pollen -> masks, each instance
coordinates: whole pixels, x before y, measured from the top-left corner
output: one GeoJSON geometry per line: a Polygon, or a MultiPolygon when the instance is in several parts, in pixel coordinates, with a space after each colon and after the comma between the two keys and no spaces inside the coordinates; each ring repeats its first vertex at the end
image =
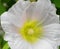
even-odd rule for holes
{"type": "Polygon", "coordinates": [[[28,42],[30,43],[34,43],[38,41],[38,39],[40,39],[43,35],[43,26],[41,24],[39,25],[38,26],[39,22],[37,21],[26,21],[23,26],[19,29],[19,34],[21,34],[22,38],[28,42]]]}
{"type": "Polygon", "coordinates": [[[32,35],[34,32],[34,30],[33,29],[29,29],[27,33],[32,35]]]}

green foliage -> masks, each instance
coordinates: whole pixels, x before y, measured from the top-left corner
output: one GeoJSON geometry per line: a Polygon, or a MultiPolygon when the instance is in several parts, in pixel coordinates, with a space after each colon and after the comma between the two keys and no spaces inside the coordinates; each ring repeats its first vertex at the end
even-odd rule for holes
{"type": "Polygon", "coordinates": [[[60,45],[59,48],[60,49],[60,45]]]}
{"type": "Polygon", "coordinates": [[[29,0],[32,2],[36,2],[38,0],[29,0]]]}
{"type": "Polygon", "coordinates": [[[9,49],[9,46],[7,42],[2,49],[9,49]]]}
{"type": "Polygon", "coordinates": [[[16,0],[0,0],[0,15],[4,12],[8,10],[15,2],[16,4],[16,0]]]}
{"type": "Polygon", "coordinates": [[[2,49],[7,42],[7,41],[4,40],[2,36],[0,36],[0,49],[2,49]]]}
{"type": "Polygon", "coordinates": [[[6,10],[2,3],[1,2],[0,0],[0,14],[1,14],[6,10]]]}
{"type": "Polygon", "coordinates": [[[52,0],[53,3],[55,3],[56,7],[60,8],[60,0],[52,0]]]}
{"type": "Polygon", "coordinates": [[[57,14],[60,15],[60,8],[57,8],[57,14]]]}
{"type": "Polygon", "coordinates": [[[57,14],[60,15],[60,0],[51,0],[52,2],[53,3],[54,3],[57,9],[57,14]]]}

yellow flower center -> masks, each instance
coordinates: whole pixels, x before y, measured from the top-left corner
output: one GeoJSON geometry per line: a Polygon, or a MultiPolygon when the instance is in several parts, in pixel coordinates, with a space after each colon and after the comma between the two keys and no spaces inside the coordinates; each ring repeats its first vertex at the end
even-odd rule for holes
{"type": "Polygon", "coordinates": [[[33,29],[29,29],[27,33],[31,35],[35,32],[34,31],[33,29]]]}
{"type": "Polygon", "coordinates": [[[43,29],[42,25],[37,25],[40,23],[37,21],[26,21],[23,26],[19,29],[19,32],[23,38],[25,40],[31,43],[36,43],[34,42],[38,41],[38,39],[42,37],[43,33],[43,29]]]}

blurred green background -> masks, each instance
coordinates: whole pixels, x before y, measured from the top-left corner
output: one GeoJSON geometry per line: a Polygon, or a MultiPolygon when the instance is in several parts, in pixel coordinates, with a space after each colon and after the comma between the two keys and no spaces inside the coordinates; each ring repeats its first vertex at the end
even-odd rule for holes
{"type": "MultiPolygon", "coordinates": [[[[0,0],[0,15],[4,12],[8,10],[11,6],[17,2],[17,0],[0,0]]],[[[3,38],[4,34],[4,30],[3,32],[1,25],[1,19],[0,22],[0,49],[10,49],[9,44],[8,46],[7,40],[6,42],[3,38]],[[2,34],[1,35],[1,33],[2,33],[2,34]]],[[[59,15],[60,15],[60,0],[51,0],[52,3],[54,3],[57,9],[56,13],[59,15]]],[[[30,0],[33,1],[37,1],[35,0],[30,0]]],[[[60,49],[60,45],[59,48],[60,49]]]]}

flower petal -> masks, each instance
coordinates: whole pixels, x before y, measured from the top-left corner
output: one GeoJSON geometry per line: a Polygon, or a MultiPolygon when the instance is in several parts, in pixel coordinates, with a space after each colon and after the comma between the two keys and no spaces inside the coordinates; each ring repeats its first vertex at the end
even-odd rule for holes
{"type": "Polygon", "coordinates": [[[59,39],[60,37],[60,32],[59,34],[60,30],[60,24],[49,24],[51,25],[46,25],[44,28],[44,33],[46,34],[43,36],[51,40],[55,40],[55,41],[59,39]],[[58,37],[58,35],[59,35],[59,36],[58,37]]]}
{"type": "Polygon", "coordinates": [[[12,48],[10,49],[32,49],[31,45],[23,40],[24,39],[15,38],[17,39],[13,39],[15,40],[11,42],[10,41],[8,42],[10,47],[12,48]]]}
{"type": "Polygon", "coordinates": [[[30,5],[26,10],[26,16],[29,16],[29,19],[36,20],[38,20],[44,24],[42,25],[46,25],[54,23],[58,23],[59,21],[59,17],[57,17],[56,13],[56,9],[54,5],[52,4],[51,4],[50,0],[49,1],[47,0],[41,0],[38,2],[34,2],[30,4],[30,5]],[[42,6],[41,7],[41,5],[42,5],[42,6]]]}
{"type": "Polygon", "coordinates": [[[17,27],[21,27],[24,22],[26,21],[26,17],[22,16],[17,16],[12,14],[12,13],[7,12],[3,14],[2,13],[3,17],[6,16],[9,17],[5,19],[3,18],[3,20],[7,21],[9,21],[14,25],[17,27]],[[8,20],[6,20],[6,19],[7,19],[8,20]]]}
{"type": "Polygon", "coordinates": [[[44,49],[57,49],[57,45],[56,42],[52,41],[48,40],[50,39],[47,39],[43,38],[45,39],[40,39],[39,42],[35,43],[36,44],[32,44],[25,42],[22,38],[21,40],[17,38],[15,39],[13,40],[15,41],[10,42],[12,41],[8,41],[9,45],[11,48],[12,49],[19,49],[17,48],[24,49],[41,49],[39,48],[44,49]]]}
{"type": "Polygon", "coordinates": [[[6,12],[2,14],[1,17],[1,23],[2,27],[5,32],[4,38],[7,42],[8,40],[8,43],[11,48],[12,49],[20,49],[18,48],[24,49],[28,49],[26,48],[32,49],[31,46],[28,45],[31,45],[26,42],[25,43],[25,39],[24,41],[21,36],[19,34],[15,25],[11,23],[11,18],[9,14],[11,13],[6,12]],[[27,48],[27,46],[28,46],[28,47],[27,48]]]}
{"type": "Polygon", "coordinates": [[[30,3],[31,2],[27,1],[19,0],[18,2],[11,7],[8,11],[9,14],[10,12],[10,15],[15,15],[10,18],[14,19],[12,20],[13,22],[12,23],[16,25],[18,27],[20,27],[20,24],[21,26],[24,20],[25,22],[27,18],[24,13],[25,9],[27,8],[30,3]]]}
{"type": "Polygon", "coordinates": [[[12,14],[16,15],[17,16],[23,15],[22,14],[26,8],[27,7],[29,6],[30,2],[29,1],[19,0],[20,1],[16,1],[18,2],[14,4],[8,11],[9,12],[12,14]]]}
{"type": "Polygon", "coordinates": [[[52,42],[48,39],[44,39],[46,38],[42,39],[39,39],[41,40],[37,43],[33,45],[33,49],[57,49],[56,42],[52,42]],[[56,46],[56,47],[55,48],[55,46],[56,46]]]}
{"type": "Polygon", "coordinates": [[[18,34],[17,27],[12,24],[10,20],[11,20],[9,15],[10,14],[6,12],[2,14],[1,17],[1,25],[3,29],[5,32],[4,40],[5,39],[7,41],[11,41],[15,38],[20,37],[18,34]]]}

